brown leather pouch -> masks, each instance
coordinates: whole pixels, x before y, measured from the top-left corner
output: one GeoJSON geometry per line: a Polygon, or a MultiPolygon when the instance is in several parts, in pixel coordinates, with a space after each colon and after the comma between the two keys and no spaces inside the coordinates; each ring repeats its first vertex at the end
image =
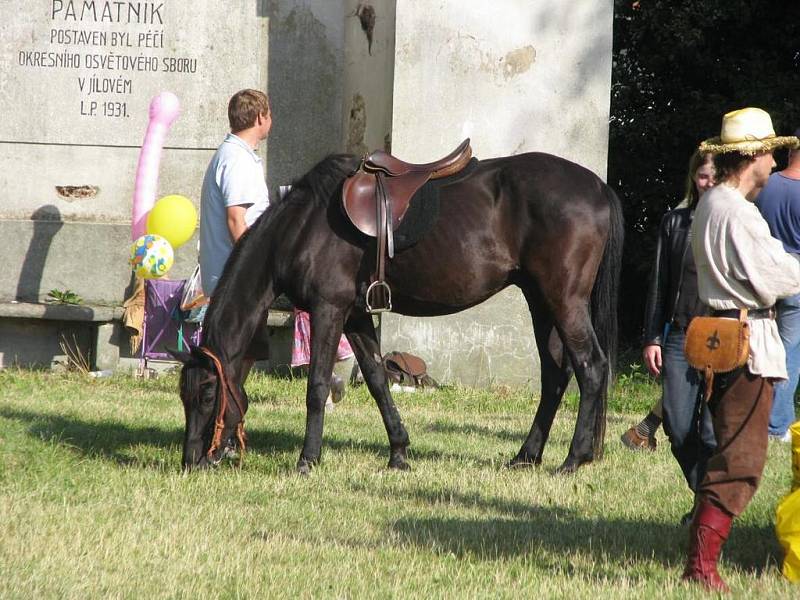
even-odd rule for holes
{"type": "Polygon", "coordinates": [[[686,332],[684,351],[689,365],[703,372],[706,386],[704,399],[709,400],[712,390],[714,373],[726,373],[745,365],[749,355],[749,343],[750,331],[747,319],[747,309],[741,309],[738,319],[719,317],[696,317],[692,319],[686,332]]]}

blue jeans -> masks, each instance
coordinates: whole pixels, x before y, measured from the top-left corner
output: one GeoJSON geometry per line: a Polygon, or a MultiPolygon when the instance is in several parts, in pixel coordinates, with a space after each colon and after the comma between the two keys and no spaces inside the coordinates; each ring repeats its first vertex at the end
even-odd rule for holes
{"type": "Polygon", "coordinates": [[[794,397],[800,375],[800,294],[779,300],[776,304],[778,329],[785,349],[788,380],[776,383],[774,387],[774,396],[768,430],[770,435],[783,436],[795,419],[794,397]]]}
{"type": "Polygon", "coordinates": [[[671,328],[662,347],[662,391],[664,419],[663,426],[669,438],[672,452],[679,464],[689,488],[693,491],[697,490],[706,473],[706,463],[716,447],[716,442],[711,415],[703,396],[704,383],[699,372],[689,366],[684,354],[685,332],[671,328]]]}

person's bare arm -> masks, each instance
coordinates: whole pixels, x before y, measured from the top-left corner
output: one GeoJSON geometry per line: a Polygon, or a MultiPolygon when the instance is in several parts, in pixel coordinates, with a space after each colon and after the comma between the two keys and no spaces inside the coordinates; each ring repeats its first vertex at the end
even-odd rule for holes
{"type": "Polygon", "coordinates": [[[227,207],[227,224],[232,241],[236,243],[247,228],[245,220],[246,206],[241,205],[227,207]]]}

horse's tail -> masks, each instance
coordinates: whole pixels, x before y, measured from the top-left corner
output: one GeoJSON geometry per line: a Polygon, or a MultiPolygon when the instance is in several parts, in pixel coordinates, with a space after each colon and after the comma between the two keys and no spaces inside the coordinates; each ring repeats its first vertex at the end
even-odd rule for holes
{"type": "Polygon", "coordinates": [[[608,361],[607,383],[601,394],[601,402],[596,413],[594,429],[594,459],[602,458],[605,433],[608,393],[608,387],[612,383],[616,364],[618,335],[617,307],[624,235],[624,222],[620,200],[611,187],[606,185],[604,191],[609,203],[609,232],[608,237],[591,296],[591,306],[593,327],[599,343],[608,361]]]}

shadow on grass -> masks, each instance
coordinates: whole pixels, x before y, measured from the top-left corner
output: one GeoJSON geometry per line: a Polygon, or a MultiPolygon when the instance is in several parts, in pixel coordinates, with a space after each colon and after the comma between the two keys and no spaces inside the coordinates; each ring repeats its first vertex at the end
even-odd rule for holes
{"type": "MultiPolygon", "coordinates": [[[[492,560],[528,555],[545,567],[587,575],[587,561],[595,565],[590,577],[602,580],[607,578],[650,579],[652,574],[631,566],[654,560],[675,571],[677,577],[686,557],[685,551],[688,540],[688,529],[673,524],[623,519],[587,519],[561,507],[512,507],[509,515],[477,519],[440,517],[402,518],[394,523],[393,529],[405,542],[461,558],[492,560]]],[[[735,525],[723,555],[723,565],[733,565],[749,574],[760,576],[763,572],[775,569],[782,559],[771,526],[735,525]]],[[[502,503],[488,501],[489,506],[502,510],[502,503]]]]}
{"type": "MultiPolygon", "coordinates": [[[[450,434],[478,435],[484,437],[492,437],[503,440],[516,442],[522,444],[530,427],[519,427],[498,429],[467,423],[455,423],[439,420],[424,427],[422,431],[435,433],[450,434]]],[[[612,425],[629,423],[631,418],[627,415],[608,414],[606,423],[612,425]]],[[[578,414],[571,411],[562,411],[563,418],[574,419],[578,414]]],[[[568,430],[568,435],[571,440],[572,430],[568,430]]],[[[625,431],[621,430],[620,435],[625,431]]],[[[611,434],[613,439],[613,431],[611,434]]]]}
{"type": "MultiPolygon", "coordinates": [[[[150,464],[135,457],[132,452],[133,447],[147,446],[159,450],[182,445],[184,433],[182,429],[171,429],[151,427],[139,427],[112,421],[89,421],[71,417],[4,408],[0,408],[0,416],[12,420],[27,424],[27,432],[34,439],[53,442],[91,458],[106,460],[125,466],[149,468],[150,464]]],[[[251,441],[256,440],[254,447],[276,452],[300,448],[302,444],[302,437],[283,432],[257,433],[250,434],[251,441]]],[[[179,469],[180,457],[180,450],[175,455],[175,466],[179,469]]]]}
{"type": "MultiPolygon", "coordinates": [[[[176,446],[180,448],[183,442],[183,429],[132,426],[124,423],[111,421],[92,421],[66,416],[6,408],[0,408],[0,416],[26,424],[28,433],[32,438],[55,443],[88,457],[111,461],[124,466],[143,468],[153,468],[151,461],[137,457],[132,449],[144,446],[159,450],[176,446]]],[[[277,429],[252,429],[248,429],[249,449],[259,453],[270,454],[300,452],[303,444],[302,429],[298,433],[277,429]]],[[[382,443],[328,436],[323,441],[323,461],[325,449],[355,451],[374,455],[389,460],[389,443],[382,443]]],[[[453,459],[460,460],[468,458],[458,454],[414,447],[413,459],[442,461],[453,459]]],[[[180,461],[180,450],[174,454],[177,469],[180,461]]],[[[476,462],[475,458],[469,457],[472,463],[476,462]]],[[[163,468],[160,461],[157,468],[163,468]]],[[[488,458],[485,463],[492,464],[488,458]]]]}
{"type": "MultiPolygon", "coordinates": [[[[577,553],[584,553],[593,564],[619,563],[622,568],[652,559],[676,571],[683,567],[690,528],[668,523],[617,518],[593,519],[584,517],[573,509],[556,505],[543,506],[505,499],[481,493],[465,493],[453,490],[411,488],[406,490],[391,490],[394,498],[436,509],[453,507],[479,511],[487,515],[481,518],[426,517],[422,518],[405,517],[393,522],[393,529],[405,542],[446,555],[492,560],[529,554],[549,568],[560,568],[568,572],[573,568],[571,558],[577,553]]],[[[783,558],[771,525],[756,526],[740,520],[734,523],[730,539],[724,548],[723,561],[758,577],[766,571],[777,570],[783,558]]],[[[361,494],[375,494],[374,490],[358,484],[350,484],[350,492],[361,494]]],[[[597,571],[592,576],[598,579],[619,577],[620,573],[597,571]]],[[[626,568],[623,574],[626,579],[637,578],[626,568]]],[[[575,571],[586,572],[586,565],[579,564],[575,571]]],[[[651,575],[643,571],[641,578],[649,579],[651,575]]]]}
{"type": "MultiPolygon", "coordinates": [[[[403,499],[409,503],[432,507],[456,506],[460,508],[466,508],[479,510],[489,514],[499,514],[503,516],[523,520],[544,512],[546,520],[568,520],[573,518],[576,514],[573,509],[557,506],[542,507],[529,503],[505,499],[494,496],[473,492],[467,493],[450,490],[428,490],[415,487],[404,490],[391,489],[391,497],[396,500],[403,499]]],[[[350,492],[366,496],[375,495],[375,490],[362,484],[351,483],[346,487],[350,492]]]]}
{"type": "MultiPolygon", "coordinates": [[[[480,518],[450,517],[401,517],[390,526],[403,542],[444,554],[490,560],[525,555],[549,568],[586,573],[583,561],[591,560],[596,567],[589,576],[598,579],[623,577],[627,579],[648,578],[647,573],[632,567],[637,563],[655,560],[678,572],[683,561],[687,530],[673,524],[616,518],[594,519],[583,517],[571,509],[558,506],[538,506],[479,493],[463,493],[452,490],[426,490],[411,487],[406,491],[391,490],[393,499],[403,498],[433,509],[446,510],[451,506],[484,511],[488,516],[480,518]],[[575,559],[576,553],[589,557],[575,559]]],[[[135,468],[150,469],[156,467],[132,456],[131,449],[144,445],[156,448],[174,447],[182,442],[182,430],[129,426],[122,423],[85,421],[73,418],[0,407],[0,416],[26,424],[30,437],[51,441],[91,458],[99,458],[135,468]]],[[[735,525],[731,538],[725,548],[725,563],[758,575],[779,563],[780,555],[771,525],[756,526],[741,522],[735,525]]],[[[299,451],[302,441],[300,436],[282,431],[268,432],[254,431],[254,446],[265,452],[299,451]]],[[[386,451],[385,445],[334,439],[328,445],[335,448],[354,448],[383,455],[386,451]]],[[[351,484],[350,491],[374,496],[375,489],[351,484]]],[[[447,456],[434,451],[425,453],[428,458],[441,458],[447,456]]],[[[180,457],[176,452],[176,468],[180,457]]]]}
{"type": "Polygon", "coordinates": [[[423,431],[428,432],[444,434],[473,435],[477,435],[483,437],[492,437],[503,440],[512,441],[516,441],[521,444],[527,431],[503,429],[493,429],[488,427],[470,424],[458,424],[442,421],[438,421],[424,427],[423,431]]]}
{"type": "MultiPolygon", "coordinates": [[[[442,516],[402,517],[390,523],[392,534],[381,538],[395,548],[411,545],[442,556],[453,556],[459,559],[494,561],[523,556],[542,568],[601,582],[619,579],[642,582],[652,581],[655,571],[647,564],[655,561],[678,578],[685,561],[689,528],[670,523],[620,518],[589,518],[574,509],[553,504],[546,506],[506,499],[490,494],[442,489],[431,490],[415,488],[377,490],[367,485],[351,482],[343,492],[380,502],[386,499],[411,506],[422,506],[426,512],[453,512],[466,509],[483,515],[475,518],[442,516]]],[[[759,577],[766,572],[777,573],[781,555],[771,525],[757,526],[738,521],[723,551],[723,570],[734,568],[749,576],[759,577]]],[[[297,532],[291,538],[310,544],[344,545],[375,551],[379,541],[364,541],[334,534],[297,532]]],[[[253,532],[253,539],[268,541],[274,533],[260,530],[253,532]]]]}
{"type": "Polygon", "coordinates": [[[0,416],[26,424],[28,433],[34,439],[53,442],[89,457],[107,460],[126,466],[147,466],[130,454],[130,449],[136,446],[149,446],[161,448],[182,444],[183,432],[176,429],[169,430],[152,427],[133,427],[123,423],[108,421],[103,422],[83,420],[71,417],[4,408],[0,408],[0,416]]]}

